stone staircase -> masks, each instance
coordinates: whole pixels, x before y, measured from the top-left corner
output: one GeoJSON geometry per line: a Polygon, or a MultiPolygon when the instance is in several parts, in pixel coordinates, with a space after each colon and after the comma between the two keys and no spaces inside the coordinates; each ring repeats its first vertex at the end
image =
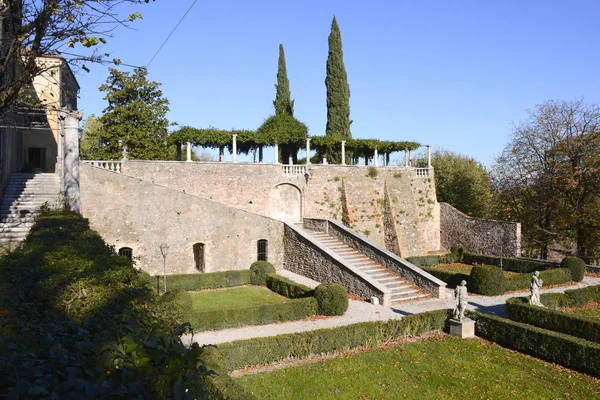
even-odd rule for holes
{"type": "Polygon", "coordinates": [[[60,183],[58,175],[51,173],[17,173],[11,174],[0,208],[0,249],[6,250],[10,250],[18,246],[27,235],[34,221],[34,216],[40,209],[43,203],[47,202],[51,205],[55,205],[60,187],[60,183]]]}
{"type": "Polygon", "coordinates": [[[319,232],[307,230],[302,230],[308,234],[316,241],[331,252],[335,254],[346,263],[360,270],[391,290],[392,291],[391,300],[392,306],[396,303],[428,299],[432,298],[431,294],[426,292],[417,286],[408,281],[396,273],[388,269],[335,238],[324,232],[319,232]]]}

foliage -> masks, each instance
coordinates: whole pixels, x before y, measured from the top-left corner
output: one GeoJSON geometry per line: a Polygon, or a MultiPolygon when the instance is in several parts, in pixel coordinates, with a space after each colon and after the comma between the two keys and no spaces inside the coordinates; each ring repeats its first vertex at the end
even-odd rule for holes
{"type": "Polygon", "coordinates": [[[79,147],[80,159],[97,160],[99,156],[98,152],[101,147],[101,136],[103,128],[102,124],[96,116],[92,113],[85,121],[80,138],[79,147]]]}
{"type": "Polygon", "coordinates": [[[291,95],[287,73],[285,57],[283,45],[281,43],[279,47],[278,70],[277,74],[276,97],[273,103],[276,115],[286,115],[292,117],[294,116],[294,100],[291,99],[291,95]]]}
{"type": "MultiPolygon", "coordinates": [[[[5,30],[2,36],[2,45],[4,57],[0,60],[0,74],[9,73],[9,79],[0,83],[0,115],[20,100],[20,96],[27,91],[34,77],[46,71],[37,61],[38,57],[51,55],[63,57],[72,67],[84,62],[93,62],[106,63],[109,55],[99,56],[92,51],[108,41],[113,35],[114,29],[119,26],[125,26],[142,16],[138,11],[125,16],[119,13],[119,5],[148,3],[150,0],[104,0],[100,6],[96,0],[61,0],[45,1],[29,0],[13,1],[0,3],[0,20],[4,21],[5,30]],[[18,59],[18,74],[14,74],[15,65],[18,59]]],[[[84,63],[82,69],[89,70],[84,63]]],[[[118,59],[112,62],[119,63],[118,59]]]]}
{"type": "Polygon", "coordinates": [[[348,294],[346,290],[342,285],[334,283],[326,283],[318,286],[315,290],[314,295],[318,303],[319,309],[319,314],[330,316],[343,315],[348,308],[348,294]]]}
{"type": "Polygon", "coordinates": [[[522,222],[523,244],[525,248],[536,252],[540,258],[546,259],[552,246],[567,249],[576,244],[577,255],[585,260],[600,256],[600,132],[600,106],[578,101],[547,101],[528,111],[530,116],[519,125],[515,126],[511,140],[497,160],[493,169],[493,184],[500,197],[498,218],[522,222]]]}
{"type": "Polygon", "coordinates": [[[198,357],[200,349],[197,345],[187,349],[178,337],[189,329],[189,324],[173,327],[170,317],[154,306],[155,300],[146,275],[135,270],[129,260],[116,254],[89,225],[87,220],[76,214],[64,213],[41,214],[22,247],[0,260],[0,309],[6,311],[0,330],[0,388],[11,398],[37,397],[56,398],[129,398],[133,397],[156,398],[201,398],[204,392],[203,376],[208,372],[198,357]]]}
{"type": "Polygon", "coordinates": [[[467,316],[476,320],[475,329],[476,335],[492,341],[509,348],[591,375],[600,376],[600,344],[571,336],[516,322],[503,318],[467,310],[467,316]]]}
{"type": "MultiPolygon", "coordinates": [[[[431,163],[435,170],[435,183],[437,199],[440,202],[446,202],[465,214],[474,217],[488,217],[492,214],[490,208],[494,195],[488,173],[484,166],[471,157],[461,155],[448,151],[432,151],[431,156],[431,163]]],[[[426,166],[426,160],[422,158],[416,161],[419,166],[426,166]]]]}
{"type": "MultiPolygon", "coordinates": [[[[554,268],[540,272],[540,279],[542,279],[545,286],[563,284],[571,281],[571,275],[568,269],[564,268],[554,268]]],[[[522,273],[520,274],[515,274],[505,275],[505,291],[523,290],[530,288],[532,273],[522,273]]]]}
{"type": "Polygon", "coordinates": [[[368,399],[387,400],[410,399],[552,399],[565,397],[580,399],[597,398],[600,391],[600,383],[594,378],[508,350],[488,341],[480,340],[465,340],[447,335],[442,335],[373,349],[366,349],[325,360],[310,360],[307,364],[293,365],[260,373],[249,374],[236,379],[247,391],[262,399],[313,399],[326,400],[349,399],[368,399]]]}
{"type": "Polygon", "coordinates": [[[495,266],[483,265],[475,265],[472,270],[470,275],[469,284],[470,285],[469,290],[475,293],[492,296],[502,295],[505,291],[505,278],[501,269],[495,266]]]}
{"type": "Polygon", "coordinates": [[[463,280],[467,281],[467,286],[469,286],[469,282],[470,276],[467,274],[461,272],[445,270],[441,268],[432,268],[421,266],[420,268],[424,271],[445,282],[448,288],[454,288],[460,285],[463,280]]]}
{"type": "MultiPolygon", "coordinates": [[[[521,258],[507,258],[503,257],[502,262],[503,270],[521,273],[531,273],[537,270],[542,271],[551,268],[557,267],[559,263],[555,263],[547,261],[532,260],[521,258]]],[[[463,262],[470,264],[483,264],[500,266],[500,257],[482,255],[464,252],[463,257],[463,262]]]]}
{"type": "Polygon", "coordinates": [[[222,357],[220,351],[214,346],[204,346],[201,351],[201,356],[207,367],[214,371],[215,375],[205,377],[205,384],[211,400],[256,400],[256,397],[249,393],[232,378],[228,374],[226,370],[222,366],[222,357]]]}
{"type": "MultiPolygon", "coordinates": [[[[272,116],[266,119],[261,126],[257,129],[256,136],[260,138],[261,143],[267,144],[270,143],[277,143],[280,145],[282,160],[286,164],[290,155],[295,163],[297,163],[297,155],[300,145],[305,142],[307,136],[308,130],[306,125],[286,113],[281,113],[272,116]]],[[[242,148],[249,151],[250,147],[245,148],[242,144],[242,148]]]]}
{"type": "MultiPolygon", "coordinates": [[[[174,290],[195,291],[209,289],[225,288],[250,284],[250,270],[233,270],[229,271],[225,271],[209,273],[183,274],[167,275],[167,283],[169,291],[174,290]]],[[[163,290],[163,276],[156,276],[156,284],[157,290],[163,290]]]]}
{"type": "Polygon", "coordinates": [[[407,257],[406,260],[416,266],[421,267],[428,267],[437,265],[441,263],[451,263],[457,261],[450,252],[446,254],[436,254],[420,256],[407,257]]]}
{"type": "Polygon", "coordinates": [[[462,262],[463,260],[463,256],[465,252],[465,250],[464,246],[460,245],[453,245],[450,250],[454,262],[462,262]]]}
{"type": "MultiPolygon", "coordinates": [[[[325,83],[327,91],[327,122],[325,132],[326,136],[334,136],[346,139],[352,138],[350,126],[352,122],[350,119],[350,91],[343,59],[342,43],[340,30],[334,15],[331,26],[331,31],[328,40],[329,47],[326,70],[326,76],[325,83]]],[[[330,148],[325,154],[330,163],[336,164],[340,162],[340,154],[330,148]]]]}
{"type": "Polygon", "coordinates": [[[171,320],[172,324],[183,321],[187,321],[186,316],[189,313],[187,312],[192,302],[192,297],[189,292],[178,289],[167,290],[167,292],[158,298],[157,305],[157,309],[171,320]]]}
{"type": "Polygon", "coordinates": [[[448,314],[448,310],[437,310],[429,312],[409,315],[399,320],[365,322],[332,328],[237,341],[220,345],[219,349],[222,354],[222,367],[228,371],[245,368],[250,366],[267,364],[292,357],[303,358],[312,355],[339,352],[363,346],[372,346],[408,336],[413,336],[444,328],[448,314]]]}
{"type": "Polygon", "coordinates": [[[580,307],[596,301],[600,301],[600,285],[596,286],[590,286],[578,289],[567,290],[563,293],[543,293],[540,297],[541,302],[547,307],[552,308],[575,307],[580,307]]]}
{"type": "Polygon", "coordinates": [[[585,262],[581,259],[577,257],[565,257],[561,263],[561,267],[568,268],[571,274],[571,280],[578,282],[582,282],[585,274],[586,268],[585,262]]]}
{"type": "Polygon", "coordinates": [[[600,342],[600,321],[593,318],[583,317],[566,312],[548,309],[528,304],[528,298],[513,298],[506,301],[509,318],[512,320],[577,337],[596,342],[600,342]]]}
{"type": "Polygon", "coordinates": [[[267,281],[267,275],[275,273],[275,267],[270,262],[266,261],[256,261],[251,265],[250,270],[250,280],[251,284],[256,285],[260,285],[265,286],[267,281]]]}
{"type": "Polygon", "coordinates": [[[160,87],[160,83],[149,81],[147,77],[148,73],[145,68],[135,68],[132,73],[124,72],[111,68],[106,83],[100,86],[100,91],[104,92],[108,104],[99,120],[103,127],[100,137],[101,146],[96,151],[100,159],[122,159],[122,150],[120,143],[127,148],[129,159],[155,160],[169,159],[169,150],[167,146],[167,130],[170,124],[166,116],[169,109],[169,101],[164,97],[160,87]]]}
{"type": "Polygon", "coordinates": [[[266,285],[270,290],[283,296],[289,298],[297,298],[310,297],[314,295],[314,291],[305,285],[299,284],[283,277],[275,274],[268,274],[266,281],[266,285]]]}
{"type": "Polygon", "coordinates": [[[377,168],[370,166],[372,167],[368,167],[366,176],[372,178],[372,179],[376,179],[378,175],[378,171],[377,168]]]}

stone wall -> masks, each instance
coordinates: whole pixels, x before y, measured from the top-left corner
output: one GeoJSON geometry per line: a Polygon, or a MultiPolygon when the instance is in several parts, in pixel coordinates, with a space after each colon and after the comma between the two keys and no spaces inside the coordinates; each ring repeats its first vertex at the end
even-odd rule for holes
{"type": "Polygon", "coordinates": [[[257,256],[257,240],[268,239],[268,260],[278,268],[283,267],[283,223],[279,221],[192,195],[181,190],[166,187],[146,181],[81,164],[81,213],[90,220],[92,228],[98,231],[108,243],[118,248],[131,247],[138,266],[151,274],[163,273],[163,260],[159,247],[163,243],[168,244],[167,273],[196,273],[193,251],[194,243],[205,243],[205,272],[241,269],[247,269],[257,256]]]}
{"type": "Polygon", "coordinates": [[[509,257],[519,257],[521,252],[521,224],[517,223],[482,219],[470,217],[446,203],[439,203],[440,207],[440,215],[441,245],[443,249],[449,249],[454,245],[463,245],[470,252],[478,254],[509,257]]]}
{"type": "Polygon", "coordinates": [[[286,224],[285,229],[285,259],[284,268],[295,273],[305,276],[322,283],[338,283],[342,285],[350,292],[366,298],[374,296],[378,297],[381,305],[389,305],[391,299],[389,290],[365,274],[348,266],[309,237],[293,227],[286,224]]]}
{"type": "Polygon", "coordinates": [[[396,250],[403,256],[420,255],[440,249],[439,224],[439,208],[436,202],[432,168],[427,175],[417,175],[416,168],[398,167],[378,167],[374,175],[368,166],[308,165],[308,180],[303,166],[273,164],[245,163],[133,161],[122,163],[122,173],[134,177],[265,216],[283,219],[287,222],[299,222],[306,217],[342,220],[345,212],[350,218],[350,226],[381,246],[386,246],[386,236],[396,237],[396,250]],[[344,185],[346,196],[341,196],[344,185]],[[387,202],[384,187],[388,190],[387,202]]]}

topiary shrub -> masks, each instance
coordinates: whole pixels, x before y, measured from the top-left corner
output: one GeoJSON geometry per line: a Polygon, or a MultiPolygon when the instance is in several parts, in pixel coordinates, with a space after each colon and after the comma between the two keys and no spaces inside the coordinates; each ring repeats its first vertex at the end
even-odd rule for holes
{"type": "Polygon", "coordinates": [[[343,315],[348,308],[348,293],[342,285],[334,283],[320,284],[315,290],[314,296],[318,302],[319,312],[322,315],[332,316],[339,315],[343,315]]]}
{"type": "Polygon", "coordinates": [[[574,281],[579,282],[583,280],[586,269],[585,262],[581,258],[568,256],[563,259],[561,263],[561,267],[568,268],[571,274],[571,279],[574,281]]]}
{"type": "Polygon", "coordinates": [[[464,255],[465,250],[464,246],[460,245],[453,245],[451,248],[451,253],[452,257],[454,260],[454,262],[462,262],[463,258],[463,253],[464,255]]]}
{"type": "Polygon", "coordinates": [[[502,295],[505,291],[505,278],[502,270],[498,267],[486,265],[477,265],[473,267],[470,276],[470,290],[475,293],[491,296],[502,295]]]}
{"type": "Polygon", "coordinates": [[[276,273],[275,268],[270,262],[266,261],[257,261],[252,264],[250,268],[250,283],[254,285],[259,285],[264,286],[266,285],[267,275],[276,273]]]}

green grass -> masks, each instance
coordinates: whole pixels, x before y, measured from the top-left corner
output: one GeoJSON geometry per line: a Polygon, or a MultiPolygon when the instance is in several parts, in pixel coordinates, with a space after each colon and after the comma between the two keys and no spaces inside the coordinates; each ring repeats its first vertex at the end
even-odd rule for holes
{"type": "MultiPolygon", "coordinates": [[[[470,275],[473,265],[466,264],[460,263],[454,263],[450,264],[439,264],[429,268],[437,269],[450,272],[459,273],[470,275]]],[[[519,273],[508,271],[503,271],[504,276],[506,277],[515,275],[519,275],[519,273]]]]}
{"type": "Polygon", "coordinates": [[[264,287],[258,286],[247,286],[243,287],[195,292],[190,292],[192,299],[192,309],[196,311],[211,311],[243,307],[249,307],[267,304],[279,304],[287,302],[289,300],[264,287]]]}
{"type": "Polygon", "coordinates": [[[599,320],[600,320],[600,303],[595,303],[592,307],[588,306],[580,308],[564,310],[565,311],[578,316],[592,318],[599,320]]]}
{"type": "Polygon", "coordinates": [[[463,340],[445,335],[441,340],[435,339],[384,349],[380,349],[308,365],[288,368],[268,373],[246,375],[236,380],[259,399],[305,399],[309,398],[332,399],[508,399],[516,398],[529,399],[571,398],[586,399],[600,398],[600,381],[582,374],[561,368],[481,340],[463,340]]]}

